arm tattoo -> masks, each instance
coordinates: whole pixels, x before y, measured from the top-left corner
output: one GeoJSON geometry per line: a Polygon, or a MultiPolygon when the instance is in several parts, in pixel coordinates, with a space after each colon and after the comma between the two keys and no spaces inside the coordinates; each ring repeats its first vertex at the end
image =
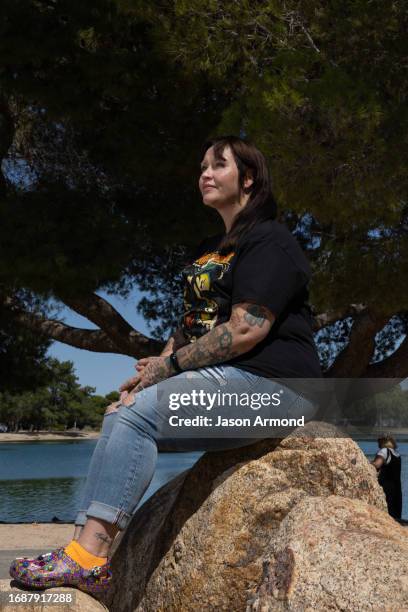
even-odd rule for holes
{"type": "Polygon", "coordinates": [[[149,386],[156,383],[157,381],[167,379],[171,370],[171,364],[170,359],[167,355],[163,361],[161,360],[153,361],[147,365],[144,373],[143,382],[143,386],[149,386]]]}
{"type": "Polygon", "coordinates": [[[244,320],[252,327],[256,326],[260,328],[262,327],[267,319],[265,308],[261,306],[255,304],[247,305],[246,311],[244,315],[244,320]]]}
{"type": "Polygon", "coordinates": [[[229,322],[232,328],[238,328],[241,326],[242,322],[242,317],[239,313],[238,310],[233,309],[230,317],[229,322]]]}
{"type": "Polygon", "coordinates": [[[194,369],[207,365],[211,365],[224,362],[242,353],[243,351],[234,346],[234,336],[229,325],[225,323],[214,328],[196,341],[180,349],[177,354],[180,365],[183,370],[194,369]]]}
{"type": "MultiPolygon", "coordinates": [[[[195,369],[203,366],[226,362],[233,358],[246,352],[251,348],[249,334],[245,334],[245,344],[242,343],[242,335],[241,331],[243,327],[249,327],[255,331],[256,328],[262,328],[268,319],[268,312],[267,308],[253,304],[246,304],[245,309],[237,310],[232,310],[230,318],[228,322],[215,327],[210,331],[201,337],[195,342],[189,344],[178,350],[177,354],[180,365],[183,370],[191,369],[195,369]]],[[[251,334],[258,336],[258,340],[255,340],[254,344],[259,341],[259,331],[257,334],[251,334]]]]}

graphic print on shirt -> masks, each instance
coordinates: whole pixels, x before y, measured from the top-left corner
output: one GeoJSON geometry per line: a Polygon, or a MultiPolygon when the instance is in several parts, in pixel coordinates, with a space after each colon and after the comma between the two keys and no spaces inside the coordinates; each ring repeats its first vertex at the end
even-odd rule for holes
{"type": "Polygon", "coordinates": [[[234,251],[226,255],[221,255],[216,251],[205,254],[183,269],[183,274],[185,282],[183,299],[184,303],[183,329],[185,334],[192,342],[212,329],[220,319],[220,315],[226,315],[229,308],[229,301],[221,296],[214,288],[214,282],[221,280],[230,267],[231,258],[235,255],[234,251]]]}

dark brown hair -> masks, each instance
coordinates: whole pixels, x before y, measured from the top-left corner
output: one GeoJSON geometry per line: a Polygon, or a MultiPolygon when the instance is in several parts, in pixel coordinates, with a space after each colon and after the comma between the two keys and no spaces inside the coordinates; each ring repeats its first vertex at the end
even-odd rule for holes
{"type": "Polygon", "coordinates": [[[242,191],[250,194],[247,205],[235,216],[231,229],[223,238],[218,247],[221,253],[226,253],[235,247],[237,243],[257,222],[277,218],[277,205],[272,193],[271,178],[265,157],[253,144],[246,140],[230,135],[212,138],[206,141],[203,146],[202,158],[210,147],[214,147],[214,157],[219,159],[227,145],[231,149],[239,174],[239,184],[242,191]],[[253,184],[245,190],[244,185],[245,179],[249,174],[253,179],[253,184]]]}
{"type": "Polygon", "coordinates": [[[395,450],[397,448],[397,444],[395,440],[391,435],[387,434],[383,434],[382,436],[378,438],[378,444],[379,448],[383,448],[385,447],[390,448],[390,443],[395,450]]]}

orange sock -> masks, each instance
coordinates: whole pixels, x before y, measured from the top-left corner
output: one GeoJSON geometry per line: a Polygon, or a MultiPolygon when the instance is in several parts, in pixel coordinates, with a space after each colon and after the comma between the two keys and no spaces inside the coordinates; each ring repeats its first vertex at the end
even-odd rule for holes
{"type": "Polygon", "coordinates": [[[101,557],[93,555],[89,552],[75,540],[72,540],[64,549],[65,553],[69,556],[83,568],[86,569],[91,569],[95,566],[99,566],[104,565],[107,561],[107,557],[101,557]]]}

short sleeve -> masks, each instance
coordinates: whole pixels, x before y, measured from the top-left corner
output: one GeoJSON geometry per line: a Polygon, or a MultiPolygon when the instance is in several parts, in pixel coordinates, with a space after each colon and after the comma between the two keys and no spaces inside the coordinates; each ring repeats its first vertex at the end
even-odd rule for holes
{"type": "Polygon", "coordinates": [[[298,264],[288,252],[282,246],[265,239],[257,242],[250,242],[243,246],[237,255],[237,260],[234,266],[231,304],[249,301],[267,307],[277,318],[284,310],[297,293],[307,284],[311,275],[310,268],[306,259],[298,264]]]}
{"type": "Polygon", "coordinates": [[[376,453],[376,457],[382,457],[386,463],[388,463],[387,461],[388,455],[387,450],[386,448],[382,448],[376,453]]]}

